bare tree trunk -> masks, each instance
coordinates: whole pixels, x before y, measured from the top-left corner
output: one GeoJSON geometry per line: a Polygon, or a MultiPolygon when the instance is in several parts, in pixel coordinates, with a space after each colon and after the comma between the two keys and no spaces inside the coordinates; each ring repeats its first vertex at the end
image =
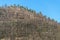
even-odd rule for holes
{"type": "Polygon", "coordinates": [[[14,35],[11,35],[10,40],[15,40],[15,39],[14,35]]]}
{"type": "Polygon", "coordinates": [[[11,31],[10,40],[15,40],[14,31],[14,26],[12,26],[11,31]]]}

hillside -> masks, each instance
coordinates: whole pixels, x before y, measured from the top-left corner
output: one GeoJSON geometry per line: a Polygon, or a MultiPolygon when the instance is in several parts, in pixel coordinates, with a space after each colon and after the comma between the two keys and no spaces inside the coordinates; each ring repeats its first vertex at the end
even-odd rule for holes
{"type": "Polygon", "coordinates": [[[47,18],[45,17],[47,16],[43,16],[41,12],[39,13],[37,13],[33,10],[26,8],[25,8],[22,6],[8,6],[6,7],[0,7],[0,39],[3,40],[3,39],[6,40],[57,40],[58,39],[57,36],[59,24],[55,21],[53,19],[47,18]]]}

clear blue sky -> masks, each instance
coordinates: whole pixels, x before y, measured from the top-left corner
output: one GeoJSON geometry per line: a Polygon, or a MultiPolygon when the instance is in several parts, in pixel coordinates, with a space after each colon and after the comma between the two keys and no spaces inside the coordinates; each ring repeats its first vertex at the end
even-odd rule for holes
{"type": "Polygon", "coordinates": [[[59,23],[60,21],[60,0],[0,0],[0,6],[3,5],[7,4],[8,5],[19,4],[32,9],[35,10],[36,10],[36,12],[42,11],[41,12],[44,14],[42,15],[47,15],[45,16],[52,18],[50,19],[54,19],[58,21],[59,23]]]}

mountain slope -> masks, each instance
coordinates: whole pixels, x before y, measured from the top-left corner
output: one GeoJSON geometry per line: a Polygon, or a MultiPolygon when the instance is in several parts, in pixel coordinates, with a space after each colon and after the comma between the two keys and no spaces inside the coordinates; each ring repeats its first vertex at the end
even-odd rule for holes
{"type": "Polygon", "coordinates": [[[58,24],[56,21],[52,20],[49,18],[47,18],[41,14],[41,11],[40,14],[37,14],[35,11],[27,9],[21,6],[18,7],[14,6],[9,6],[7,7],[3,8],[5,7],[1,8],[0,9],[0,36],[1,34],[0,39],[4,39],[4,38],[8,40],[9,40],[10,37],[10,40],[19,40],[17,39],[22,40],[56,40],[57,37],[56,36],[58,24]]]}

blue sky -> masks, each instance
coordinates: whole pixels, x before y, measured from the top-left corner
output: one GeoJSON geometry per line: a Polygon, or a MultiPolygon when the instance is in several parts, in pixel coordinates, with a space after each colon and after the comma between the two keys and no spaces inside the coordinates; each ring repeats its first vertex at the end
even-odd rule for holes
{"type": "Polygon", "coordinates": [[[60,0],[0,0],[0,6],[4,6],[5,4],[10,5],[17,4],[15,5],[19,4],[32,9],[35,10],[37,11],[35,12],[37,12],[41,11],[43,15],[47,15],[45,16],[52,18],[50,19],[54,19],[59,22],[60,22],[60,0]]]}

